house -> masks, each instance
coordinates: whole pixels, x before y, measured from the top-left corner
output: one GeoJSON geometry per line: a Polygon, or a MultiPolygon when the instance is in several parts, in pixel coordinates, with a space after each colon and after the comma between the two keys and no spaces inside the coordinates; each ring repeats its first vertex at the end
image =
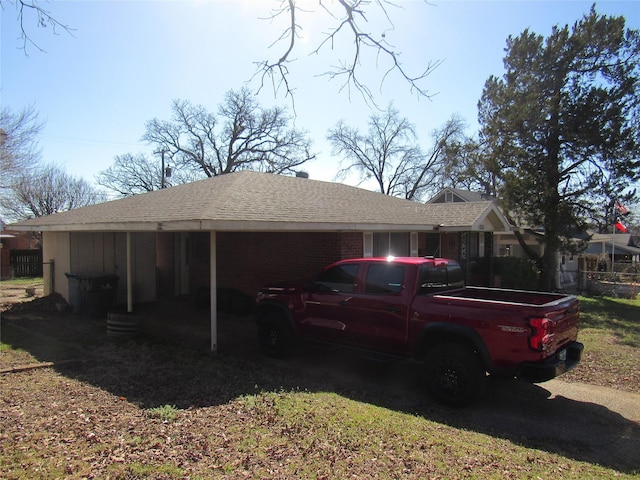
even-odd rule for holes
{"type": "MultiPolygon", "coordinates": [[[[336,183],[248,171],[234,173],[25,221],[12,225],[15,230],[43,232],[43,258],[53,260],[52,289],[70,300],[70,282],[65,274],[117,274],[120,280],[116,299],[131,312],[135,303],[194,293],[206,288],[211,293],[211,349],[216,350],[216,292],[218,287],[241,290],[252,296],[265,283],[303,279],[330,262],[349,257],[388,255],[441,255],[463,260],[468,253],[460,244],[460,232],[477,232],[482,239],[489,232],[508,228],[506,221],[491,201],[450,204],[422,204],[336,183]]],[[[485,251],[487,246],[478,240],[477,251],[485,251]]]]}
{"type": "MultiPolygon", "coordinates": [[[[510,224],[498,207],[496,199],[486,194],[451,188],[445,188],[439,192],[426,203],[432,209],[443,209],[447,214],[459,219],[457,228],[453,228],[449,225],[436,237],[439,244],[437,251],[441,256],[458,259],[468,267],[470,262],[480,258],[497,256],[499,251],[498,236],[511,231],[510,224]],[[475,218],[471,212],[476,211],[475,218]]],[[[492,280],[485,277],[481,282],[489,284],[492,280]]],[[[435,236],[427,234],[427,239],[435,236]]],[[[471,278],[467,276],[467,284],[471,278]]],[[[491,271],[484,274],[490,275],[491,271]]]]}
{"type": "Polygon", "coordinates": [[[484,193],[452,188],[444,188],[433,197],[426,203],[450,203],[465,202],[488,201],[496,201],[495,197],[484,193]]]}
{"type": "MultiPolygon", "coordinates": [[[[604,261],[608,266],[607,270],[610,270],[612,257],[616,263],[636,264],[640,263],[640,242],[637,236],[627,233],[619,233],[615,232],[604,234],[593,234],[588,241],[588,245],[583,255],[589,259],[599,259],[604,261]]],[[[597,267],[592,269],[597,270],[597,267]]]]}
{"type": "MultiPolygon", "coordinates": [[[[521,239],[528,249],[540,256],[544,255],[543,231],[530,228],[520,228],[515,226],[511,228],[499,229],[492,234],[493,244],[493,249],[495,256],[508,256],[524,258],[529,258],[514,232],[517,228],[521,239]]],[[[558,255],[558,267],[556,285],[561,289],[577,289],[579,261],[577,256],[570,252],[560,251],[558,255]]],[[[450,188],[446,188],[435,196],[430,202],[445,203],[475,202],[485,200],[490,200],[497,204],[497,199],[489,195],[482,193],[450,188]]],[[[470,232],[470,238],[474,240],[474,234],[470,232]]],[[[508,225],[508,220],[504,220],[508,225]]]]}
{"type": "Polygon", "coordinates": [[[13,277],[32,276],[41,276],[43,268],[42,261],[42,255],[39,236],[30,232],[20,232],[11,230],[7,230],[4,222],[0,219],[0,279],[5,280],[13,277]]]}

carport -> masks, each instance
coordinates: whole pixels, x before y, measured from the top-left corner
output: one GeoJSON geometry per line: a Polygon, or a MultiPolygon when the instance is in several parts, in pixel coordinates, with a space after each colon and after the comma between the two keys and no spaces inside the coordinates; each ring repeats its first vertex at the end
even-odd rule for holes
{"type": "MultiPolygon", "coordinates": [[[[52,282],[53,290],[69,300],[69,287],[64,273],[117,273],[125,287],[127,311],[132,312],[136,302],[157,300],[158,234],[171,233],[177,238],[196,231],[208,238],[208,267],[208,285],[211,302],[210,327],[212,352],[218,349],[216,296],[219,276],[219,236],[224,236],[225,244],[264,237],[270,239],[271,251],[259,252],[265,260],[277,255],[283,258],[292,247],[291,238],[301,239],[310,245],[295,245],[310,255],[297,254],[289,273],[305,272],[341,258],[372,255],[371,237],[374,232],[405,233],[410,241],[409,251],[413,256],[418,254],[419,234],[442,228],[442,209],[438,209],[437,218],[430,218],[433,206],[400,199],[342,184],[271,174],[243,171],[21,222],[11,226],[16,231],[43,231],[43,258],[55,264],[52,282]],[[316,245],[310,244],[315,237],[323,239],[316,245]]],[[[236,252],[242,252],[242,245],[237,245],[236,252]]]]}

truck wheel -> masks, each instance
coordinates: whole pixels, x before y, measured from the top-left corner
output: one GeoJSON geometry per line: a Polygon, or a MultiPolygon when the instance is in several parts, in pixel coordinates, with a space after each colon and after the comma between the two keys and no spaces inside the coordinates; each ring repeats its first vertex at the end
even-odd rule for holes
{"type": "Polygon", "coordinates": [[[470,349],[458,344],[445,344],[434,347],[424,359],[427,388],[430,394],[439,402],[449,406],[460,407],[470,404],[483,392],[486,379],[486,373],[478,358],[470,349]]]}
{"type": "Polygon", "coordinates": [[[259,320],[258,329],[258,337],[261,349],[265,355],[275,358],[281,358],[287,356],[292,349],[294,337],[290,327],[283,316],[277,313],[270,313],[259,320]]]}

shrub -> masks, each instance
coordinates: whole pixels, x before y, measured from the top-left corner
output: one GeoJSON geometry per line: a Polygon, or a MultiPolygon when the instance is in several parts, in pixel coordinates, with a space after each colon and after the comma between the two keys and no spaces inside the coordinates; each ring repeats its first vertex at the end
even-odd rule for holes
{"type": "Polygon", "coordinates": [[[511,257],[493,257],[493,274],[501,276],[501,284],[502,288],[529,290],[537,290],[539,274],[537,267],[534,261],[525,258],[511,257]]]}

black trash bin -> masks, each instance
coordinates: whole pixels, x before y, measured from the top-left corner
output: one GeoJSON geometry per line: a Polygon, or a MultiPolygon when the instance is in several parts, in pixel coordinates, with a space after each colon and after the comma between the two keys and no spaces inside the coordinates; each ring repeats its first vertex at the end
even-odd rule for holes
{"type": "Polygon", "coordinates": [[[82,313],[94,318],[106,318],[109,310],[115,301],[119,277],[114,274],[83,274],[65,273],[69,281],[69,303],[74,313],[82,313]]]}

